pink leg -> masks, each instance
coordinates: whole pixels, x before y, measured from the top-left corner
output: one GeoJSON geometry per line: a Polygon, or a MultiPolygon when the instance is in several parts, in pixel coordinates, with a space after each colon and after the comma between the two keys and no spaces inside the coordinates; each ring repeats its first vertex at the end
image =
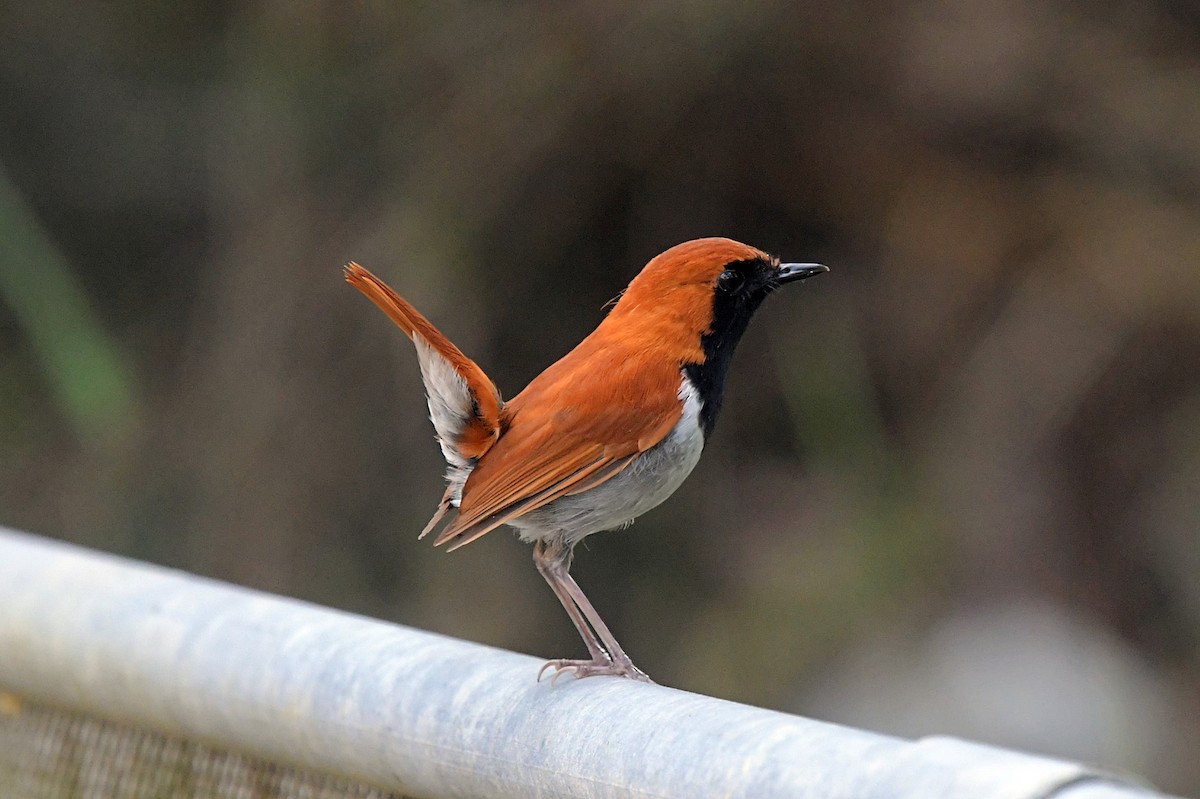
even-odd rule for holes
{"type": "Polygon", "coordinates": [[[594,661],[612,660],[581,614],[579,609],[552,569],[553,559],[545,556],[542,542],[537,542],[534,549],[534,558],[537,568],[554,592],[584,641],[594,661]]]}
{"type": "Polygon", "coordinates": [[[534,548],[534,560],[539,570],[559,599],[587,646],[592,660],[555,659],[547,662],[539,673],[539,678],[548,667],[555,670],[555,680],[562,672],[570,670],[577,678],[598,675],[615,675],[652,683],[646,674],[636,667],[617,642],[609,629],[569,573],[570,551],[560,543],[547,545],[539,541],[534,548]]]}

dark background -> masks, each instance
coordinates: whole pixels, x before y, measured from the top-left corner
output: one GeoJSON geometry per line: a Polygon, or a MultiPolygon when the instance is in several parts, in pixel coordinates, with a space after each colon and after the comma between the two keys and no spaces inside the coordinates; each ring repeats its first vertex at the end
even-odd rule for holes
{"type": "Polygon", "coordinates": [[[677,495],[625,532],[595,536],[579,551],[574,572],[637,662],[664,684],[906,735],[949,733],[1131,769],[1174,791],[1200,793],[1200,141],[1200,17],[1193,3],[984,0],[573,3],[47,2],[0,5],[0,521],[10,526],[544,657],[583,654],[575,633],[514,536],[502,531],[450,556],[414,539],[442,493],[441,469],[410,344],[339,273],[351,257],[385,277],[481,364],[509,396],[596,326],[605,305],[653,254],[690,237],[727,234],[793,260],[822,260],[834,272],[770,298],[734,359],[723,417],[699,467],[677,495]]]}

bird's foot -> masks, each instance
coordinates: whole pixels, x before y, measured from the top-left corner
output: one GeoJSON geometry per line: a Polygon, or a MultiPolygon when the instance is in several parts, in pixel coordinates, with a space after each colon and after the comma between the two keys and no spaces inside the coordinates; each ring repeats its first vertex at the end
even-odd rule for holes
{"type": "Polygon", "coordinates": [[[551,680],[551,686],[565,673],[570,673],[577,679],[593,676],[618,676],[652,684],[654,682],[630,661],[614,660],[606,658],[599,658],[590,660],[553,659],[546,662],[538,672],[537,678],[538,682],[549,668],[555,670],[551,680]]]}

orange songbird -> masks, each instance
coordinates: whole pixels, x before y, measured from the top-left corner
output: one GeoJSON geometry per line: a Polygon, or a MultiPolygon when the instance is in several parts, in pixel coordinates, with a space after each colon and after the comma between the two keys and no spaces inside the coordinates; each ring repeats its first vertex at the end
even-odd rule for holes
{"type": "Polygon", "coordinates": [[[521,539],[534,544],[534,562],[562,604],[586,644],[590,659],[551,659],[543,667],[577,676],[614,675],[650,681],[632,662],[569,573],[574,545],[592,533],[624,527],[671,495],[694,468],[718,415],[730,358],[751,317],[765,297],[780,286],[828,271],[824,265],[782,262],[757,249],[725,238],[704,238],[677,245],[651,260],[630,284],[602,323],[569,353],[535,378],[523,391],[507,402],[484,372],[412,306],[364,268],[353,262],[345,266],[345,278],[381,308],[414,342],[426,390],[431,420],[448,466],[448,487],[422,538],[454,511],[434,541],[456,549],[505,524],[515,528],[521,539]]]}

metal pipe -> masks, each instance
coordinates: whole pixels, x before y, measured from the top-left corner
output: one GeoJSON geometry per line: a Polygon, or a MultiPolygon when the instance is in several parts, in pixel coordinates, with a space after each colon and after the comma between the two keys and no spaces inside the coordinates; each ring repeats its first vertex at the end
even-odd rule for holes
{"type": "Polygon", "coordinates": [[[908,741],[614,677],[535,682],[538,659],[315,606],[0,528],[0,688],[46,703],[220,745],[236,751],[350,777],[416,797],[800,797],[1018,799],[1129,799],[1155,795],[1079,764],[1022,754],[945,737],[908,741]]]}

